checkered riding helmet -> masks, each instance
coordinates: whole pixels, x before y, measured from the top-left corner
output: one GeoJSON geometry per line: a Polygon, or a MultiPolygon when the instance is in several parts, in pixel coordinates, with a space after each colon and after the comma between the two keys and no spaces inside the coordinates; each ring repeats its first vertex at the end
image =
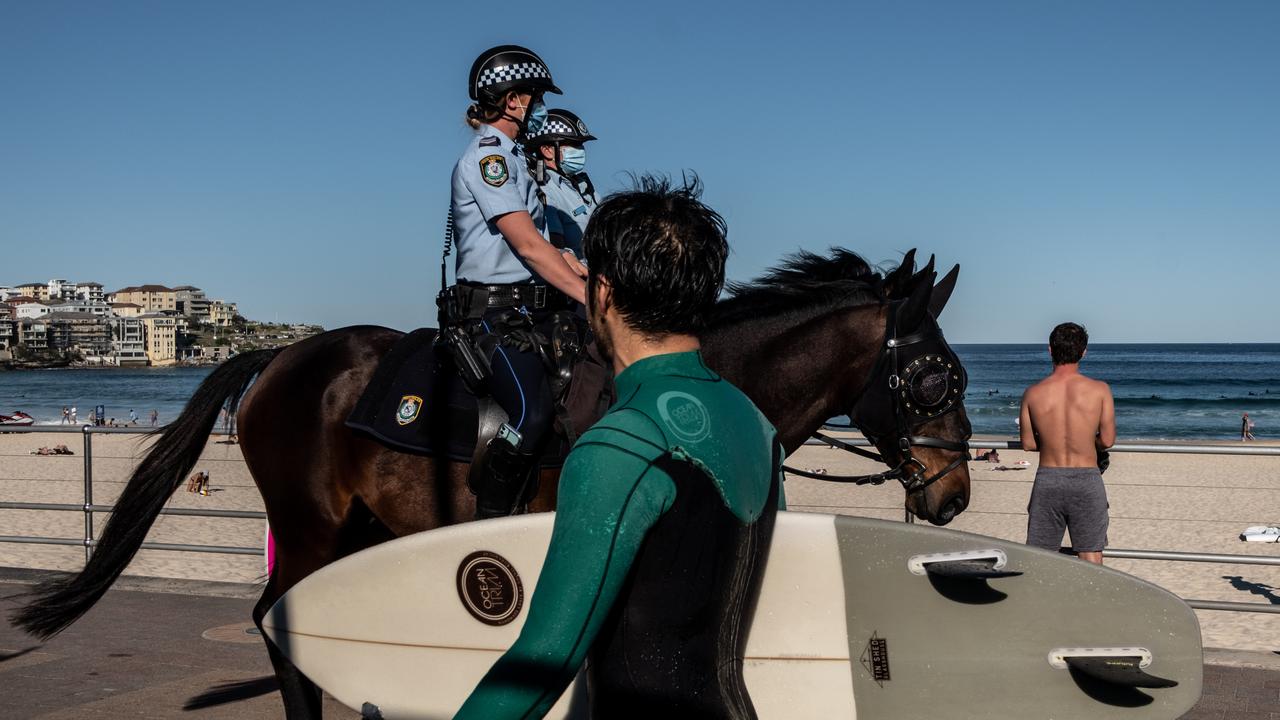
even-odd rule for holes
{"type": "Polygon", "coordinates": [[[549,109],[546,120],[538,134],[527,138],[524,142],[526,148],[532,149],[542,145],[565,142],[583,143],[597,138],[589,133],[586,124],[575,114],[565,109],[549,109]]]}
{"type": "Polygon", "coordinates": [[[554,83],[549,69],[539,56],[530,50],[516,45],[504,45],[489,49],[480,55],[473,64],[469,76],[469,95],[472,100],[495,103],[508,91],[519,88],[526,88],[559,94],[563,93],[554,83]]]}

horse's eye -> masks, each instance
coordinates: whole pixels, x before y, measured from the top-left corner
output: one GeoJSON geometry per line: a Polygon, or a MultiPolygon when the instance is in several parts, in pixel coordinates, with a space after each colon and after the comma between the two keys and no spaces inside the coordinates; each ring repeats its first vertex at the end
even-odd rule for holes
{"type": "Polygon", "coordinates": [[[912,376],[909,382],[911,396],[915,402],[924,407],[934,407],[940,404],[946,399],[948,390],[948,375],[945,367],[931,364],[923,368],[912,376]]]}

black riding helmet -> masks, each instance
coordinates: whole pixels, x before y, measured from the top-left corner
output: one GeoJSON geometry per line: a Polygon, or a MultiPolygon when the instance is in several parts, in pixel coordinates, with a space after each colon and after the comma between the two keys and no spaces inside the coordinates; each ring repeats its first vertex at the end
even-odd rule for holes
{"type": "Polygon", "coordinates": [[[548,144],[558,144],[564,142],[584,143],[597,138],[589,133],[586,125],[577,115],[570,111],[562,109],[549,109],[546,120],[538,134],[525,139],[524,144],[527,149],[531,149],[548,144]]]}
{"type": "Polygon", "coordinates": [[[469,96],[474,101],[496,104],[503,95],[512,89],[525,88],[558,94],[563,93],[554,83],[549,69],[537,54],[526,48],[514,45],[503,45],[486,50],[474,62],[469,74],[469,96]]]}

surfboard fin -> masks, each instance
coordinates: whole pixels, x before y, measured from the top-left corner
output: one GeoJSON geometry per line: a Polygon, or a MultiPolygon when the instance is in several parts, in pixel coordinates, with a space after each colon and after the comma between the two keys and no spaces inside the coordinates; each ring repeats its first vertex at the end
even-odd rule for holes
{"type": "Polygon", "coordinates": [[[997,560],[992,558],[949,560],[925,563],[924,568],[928,575],[938,577],[953,579],[991,579],[1018,576],[1024,574],[1019,571],[1009,571],[996,569],[997,560]]]}
{"type": "Polygon", "coordinates": [[[1148,674],[1140,665],[1142,658],[1138,656],[1080,656],[1063,658],[1067,665],[1073,671],[1099,681],[1119,686],[1133,688],[1169,688],[1178,686],[1177,681],[1148,674]]]}

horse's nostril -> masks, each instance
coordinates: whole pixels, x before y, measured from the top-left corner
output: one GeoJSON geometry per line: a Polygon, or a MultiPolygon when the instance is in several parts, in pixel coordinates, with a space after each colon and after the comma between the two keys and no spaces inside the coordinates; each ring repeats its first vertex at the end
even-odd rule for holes
{"type": "Polygon", "coordinates": [[[952,520],[965,509],[966,504],[963,498],[957,496],[945,503],[938,513],[938,519],[943,524],[949,523],[952,520]]]}

